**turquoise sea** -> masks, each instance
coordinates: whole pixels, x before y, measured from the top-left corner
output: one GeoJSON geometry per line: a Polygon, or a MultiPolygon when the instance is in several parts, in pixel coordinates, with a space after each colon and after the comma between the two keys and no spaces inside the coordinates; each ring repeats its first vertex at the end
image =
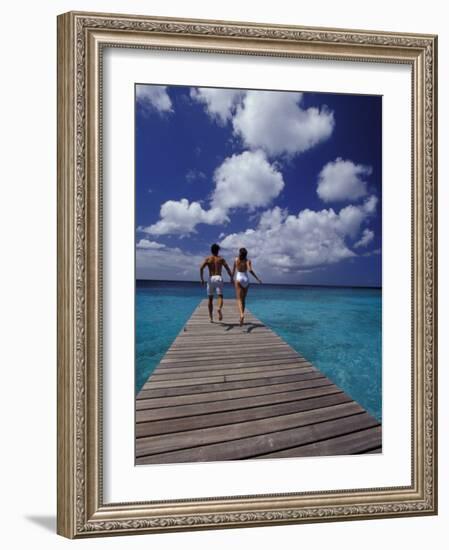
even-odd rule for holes
{"type": "MultiPolygon", "coordinates": [[[[381,289],[284,285],[258,285],[252,284],[247,299],[247,308],[347,393],[380,421],[382,414],[381,323],[381,289]]],[[[198,304],[205,296],[205,289],[198,283],[184,282],[136,281],[136,362],[135,385],[137,393],[159,362],[198,304]]],[[[235,298],[234,288],[225,284],[224,297],[235,298]]],[[[237,321],[238,315],[233,309],[225,311],[226,315],[234,314],[237,321]]]]}

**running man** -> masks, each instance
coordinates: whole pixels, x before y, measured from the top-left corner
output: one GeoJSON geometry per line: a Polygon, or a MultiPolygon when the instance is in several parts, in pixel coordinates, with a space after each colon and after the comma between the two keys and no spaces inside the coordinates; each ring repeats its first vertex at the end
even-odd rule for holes
{"type": "Polygon", "coordinates": [[[216,291],[218,298],[218,318],[221,322],[223,318],[222,312],[223,304],[223,285],[222,268],[224,267],[229,274],[231,283],[233,283],[233,276],[229,267],[224,258],[218,255],[220,248],[218,244],[213,244],[211,247],[211,256],[206,257],[200,267],[200,271],[201,285],[205,284],[203,273],[206,266],[208,267],[209,275],[207,284],[208,306],[210,322],[213,322],[213,300],[214,294],[216,291]]]}

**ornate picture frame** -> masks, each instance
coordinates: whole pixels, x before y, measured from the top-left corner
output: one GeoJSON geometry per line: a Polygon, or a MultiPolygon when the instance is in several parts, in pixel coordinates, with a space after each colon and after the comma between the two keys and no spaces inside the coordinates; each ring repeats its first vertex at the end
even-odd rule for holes
{"type": "Polygon", "coordinates": [[[304,27],[296,26],[80,12],[70,12],[58,16],[58,399],[57,533],[69,538],[328,521],[430,515],[437,514],[437,37],[432,35],[304,27]],[[124,48],[279,57],[406,65],[411,68],[412,178],[411,276],[412,284],[411,339],[411,485],[403,486],[236,496],[156,500],[149,493],[147,501],[108,503],[104,501],[103,458],[103,268],[102,255],[103,231],[102,88],[102,57],[105,48],[124,48]]]}

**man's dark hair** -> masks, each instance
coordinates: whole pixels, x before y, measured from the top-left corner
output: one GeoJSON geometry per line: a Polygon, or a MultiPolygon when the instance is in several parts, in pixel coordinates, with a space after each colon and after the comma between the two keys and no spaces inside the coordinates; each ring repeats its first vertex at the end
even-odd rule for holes
{"type": "Polygon", "coordinates": [[[214,243],[211,247],[211,251],[213,255],[218,255],[219,249],[220,251],[220,246],[218,244],[214,243]]]}

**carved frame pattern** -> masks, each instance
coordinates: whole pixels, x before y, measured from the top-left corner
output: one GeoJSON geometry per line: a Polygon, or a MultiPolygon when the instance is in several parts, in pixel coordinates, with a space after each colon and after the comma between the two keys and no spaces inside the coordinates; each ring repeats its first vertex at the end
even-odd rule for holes
{"type": "Polygon", "coordinates": [[[420,515],[437,513],[436,362],[436,282],[437,237],[436,230],[436,36],[276,25],[76,12],[58,15],[58,524],[57,533],[71,538],[180,530],[420,515]],[[412,271],[413,287],[413,312],[412,464],[413,480],[411,487],[382,488],[279,495],[255,495],[157,502],[102,504],[101,385],[102,353],[101,192],[101,53],[104,46],[167,49],[173,50],[319,58],[365,62],[406,63],[412,65],[413,183],[412,271]]]}

